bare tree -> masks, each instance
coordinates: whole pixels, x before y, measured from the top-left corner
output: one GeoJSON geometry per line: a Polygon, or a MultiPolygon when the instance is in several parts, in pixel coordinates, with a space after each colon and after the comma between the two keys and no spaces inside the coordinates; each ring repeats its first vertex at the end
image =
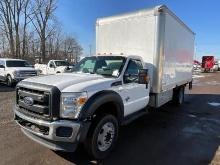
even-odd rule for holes
{"type": "Polygon", "coordinates": [[[64,57],[68,59],[68,60],[72,62],[77,63],[79,59],[79,57],[82,53],[83,48],[82,50],[82,48],[75,39],[74,37],[68,36],[70,37],[66,37],[63,43],[64,43],[64,57]]]}
{"type": "Polygon", "coordinates": [[[1,29],[5,34],[8,40],[10,48],[10,53],[13,57],[15,54],[15,48],[14,39],[13,35],[14,37],[13,28],[13,24],[11,12],[11,6],[12,0],[1,0],[0,3],[0,17],[1,25],[1,29]]]}
{"type": "Polygon", "coordinates": [[[26,55],[26,51],[27,53],[26,49],[28,48],[27,45],[27,27],[29,23],[30,23],[33,18],[32,19],[33,11],[33,7],[31,5],[30,0],[26,0],[24,3],[23,9],[22,10],[24,23],[23,21],[23,32],[22,47],[22,56],[20,57],[25,57],[26,55]]]}
{"type": "Polygon", "coordinates": [[[32,62],[37,58],[42,62],[45,62],[51,58],[56,59],[67,59],[71,62],[78,62],[79,57],[82,53],[82,49],[78,42],[70,35],[64,35],[61,28],[60,24],[56,18],[55,20],[54,12],[56,8],[56,4],[55,0],[0,0],[0,56],[16,57],[26,59],[32,62]]]}
{"type": "Polygon", "coordinates": [[[35,0],[35,8],[36,10],[34,12],[34,19],[32,19],[32,22],[38,34],[40,39],[41,55],[42,61],[45,61],[46,57],[46,40],[47,38],[51,33],[53,29],[50,29],[49,31],[49,20],[51,19],[56,8],[56,5],[55,0],[35,0]]]}
{"type": "MultiPolygon", "coordinates": [[[[4,31],[8,39],[10,46],[11,54],[15,57],[21,57],[21,52],[20,54],[21,46],[20,36],[21,26],[20,26],[22,19],[23,14],[24,16],[24,33],[26,32],[27,20],[27,8],[30,0],[1,0],[0,3],[0,17],[2,30],[4,31]],[[24,15],[23,12],[22,12],[24,9],[24,15]]],[[[23,43],[23,46],[25,46],[25,43],[23,43]]],[[[23,37],[23,41],[24,39],[26,37],[23,37]]]]}
{"type": "Polygon", "coordinates": [[[19,29],[20,25],[21,11],[23,7],[23,5],[25,1],[26,0],[15,0],[10,3],[12,4],[9,4],[10,13],[11,15],[14,26],[15,32],[15,43],[16,47],[15,52],[15,56],[20,58],[20,38],[19,29]]]}

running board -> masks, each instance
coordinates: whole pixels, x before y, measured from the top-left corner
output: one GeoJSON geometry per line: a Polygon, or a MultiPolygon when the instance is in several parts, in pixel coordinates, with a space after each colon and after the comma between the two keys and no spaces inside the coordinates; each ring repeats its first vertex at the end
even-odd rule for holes
{"type": "Polygon", "coordinates": [[[130,115],[126,117],[125,118],[122,123],[122,125],[126,125],[139,118],[140,117],[145,115],[149,113],[148,112],[146,109],[142,109],[144,110],[141,110],[130,115]]]}

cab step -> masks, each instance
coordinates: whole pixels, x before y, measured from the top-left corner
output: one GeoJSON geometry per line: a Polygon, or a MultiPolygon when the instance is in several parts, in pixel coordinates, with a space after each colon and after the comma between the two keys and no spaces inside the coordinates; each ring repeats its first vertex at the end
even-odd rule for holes
{"type": "Polygon", "coordinates": [[[122,123],[122,125],[126,125],[137,119],[142,116],[147,115],[149,113],[146,109],[142,109],[142,110],[136,112],[130,115],[129,115],[126,117],[125,118],[122,123]]]}

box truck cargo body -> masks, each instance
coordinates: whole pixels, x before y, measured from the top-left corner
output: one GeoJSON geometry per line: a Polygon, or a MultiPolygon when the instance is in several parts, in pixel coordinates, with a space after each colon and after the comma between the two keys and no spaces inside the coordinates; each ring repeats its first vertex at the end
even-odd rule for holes
{"type": "Polygon", "coordinates": [[[154,8],[126,14],[98,19],[96,25],[96,54],[114,54],[135,55],[142,56],[147,68],[149,68],[151,76],[151,93],[160,93],[173,88],[176,86],[192,81],[193,58],[194,52],[194,33],[173,13],[165,6],[159,6],[154,8]]]}

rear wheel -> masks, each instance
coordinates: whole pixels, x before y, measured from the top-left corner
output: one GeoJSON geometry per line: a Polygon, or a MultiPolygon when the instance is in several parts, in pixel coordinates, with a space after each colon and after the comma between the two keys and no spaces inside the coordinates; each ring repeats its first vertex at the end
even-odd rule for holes
{"type": "Polygon", "coordinates": [[[115,116],[108,114],[104,114],[106,115],[99,116],[95,119],[94,124],[93,122],[89,131],[85,145],[86,149],[90,156],[91,156],[96,159],[102,159],[104,158],[111,152],[115,145],[118,137],[118,123],[116,117],[113,117],[115,116]]]}
{"type": "Polygon", "coordinates": [[[184,100],[185,87],[183,86],[180,87],[176,89],[174,89],[173,94],[173,99],[172,99],[174,104],[177,105],[179,105],[183,104],[184,100]]]}

